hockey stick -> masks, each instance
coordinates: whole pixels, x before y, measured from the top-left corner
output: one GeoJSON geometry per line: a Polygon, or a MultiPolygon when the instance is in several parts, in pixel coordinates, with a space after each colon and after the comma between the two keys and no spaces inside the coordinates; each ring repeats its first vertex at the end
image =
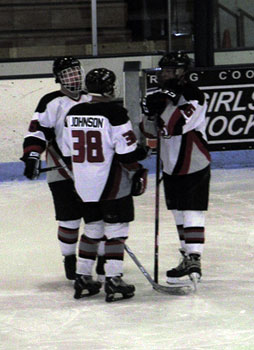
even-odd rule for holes
{"type": "Polygon", "coordinates": [[[125,244],[124,247],[128,254],[142,273],[146,278],[151,285],[152,285],[153,289],[159,292],[174,295],[185,294],[192,289],[187,285],[175,285],[171,287],[164,286],[157,283],[153,280],[151,276],[137,258],[130,248],[130,247],[125,244]]]}
{"type": "Polygon", "coordinates": [[[54,166],[46,168],[42,168],[40,169],[40,173],[42,173],[55,170],[63,169],[67,166],[63,166],[59,165],[61,166],[54,166]]]}
{"type": "MultiPolygon", "coordinates": [[[[64,170],[73,181],[73,175],[72,171],[68,168],[66,164],[60,156],[56,151],[52,145],[51,144],[48,148],[48,152],[50,153],[53,158],[55,158],[59,165],[56,165],[63,168],[61,169],[65,169],[64,170]]],[[[57,170],[56,168],[55,170],[57,170]]]]}
{"type": "Polygon", "coordinates": [[[156,172],[155,193],[155,231],[154,236],[155,234],[154,241],[154,279],[155,283],[158,283],[159,265],[159,210],[160,190],[160,181],[161,183],[160,174],[160,130],[158,126],[157,127],[157,143],[156,164],[156,172]]]}

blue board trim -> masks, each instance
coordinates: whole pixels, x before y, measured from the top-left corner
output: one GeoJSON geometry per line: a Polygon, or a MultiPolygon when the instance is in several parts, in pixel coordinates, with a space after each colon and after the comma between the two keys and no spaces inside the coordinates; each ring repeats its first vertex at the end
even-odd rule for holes
{"type": "MultiPolygon", "coordinates": [[[[233,151],[215,152],[211,152],[212,160],[211,165],[212,169],[229,169],[250,167],[254,167],[254,150],[243,150],[241,151],[233,151]]],[[[24,166],[24,162],[8,162],[6,163],[0,163],[0,182],[15,181],[21,181],[28,180],[23,176],[24,166]]],[[[152,155],[149,159],[142,161],[143,166],[149,169],[149,174],[154,174],[156,169],[156,156],[152,155]]],[[[40,176],[40,180],[46,180],[46,175],[45,173],[40,176]]],[[[42,167],[47,166],[43,160],[42,167]]]]}

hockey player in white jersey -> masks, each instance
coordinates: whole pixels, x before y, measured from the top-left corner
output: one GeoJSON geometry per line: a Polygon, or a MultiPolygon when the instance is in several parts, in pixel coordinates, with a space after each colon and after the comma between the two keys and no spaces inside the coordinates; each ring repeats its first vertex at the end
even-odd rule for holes
{"type": "Polygon", "coordinates": [[[208,208],[210,173],[210,158],[205,131],[206,124],[205,119],[207,106],[203,92],[186,80],[186,74],[191,62],[188,56],[181,52],[175,52],[164,55],[159,62],[160,70],[158,77],[159,89],[143,98],[141,106],[144,114],[141,129],[146,136],[155,137],[157,126],[160,131],[161,157],[163,173],[164,190],[167,208],[173,212],[180,242],[181,263],[177,267],[167,271],[167,280],[168,284],[177,283],[184,283],[187,275],[196,284],[201,277],[201,260],[205,239],[205,217],[204,213],[208,208]]]}
{"type": "MultiPolygon", "coordinates": [[[[64,125],[64,119],[69,109],[78,103],[86,103],[92,100],[91,96],[83,92],[85,75],[80,61],[73,57],[68,56],[55,59],[53,65],[53,72],[56,83],[60,83],[61,89],[47,94],[41,98],[32,118],[27,135],[25,137],[23,145],[23,157],[21,158],[25,163],[24,175],[31,180],[38,178],[40,171],[40,158],[42,153],[46,150],[46,162],[48,167],[66,165],[66,168],[53,171],[47,173],[47,181],[53,197],[56,219],[59,223],[58,228],[58,238],[62,255],[64,256],[64,264],[66,277],[71,280],[75,280],[76,258],[76,247],[78,240],[79,230],[81,219],[81,202],[79,197],[75,191],[73,181],[70,176],[70,164],[67,164],[60,150],[59,145],[62,141],[62,132],[64,125]]],[[[104,270],[101,266],[99,270],[104,270]]]]}
{"type": "MultiPolygon", "coordinates": [[[[120,299],[134,296],[135,286],[125,283],[123,279],[124,242],[128,237],[129,222],[134,220],[134,208],[131,190],[133,186],[132,178],[134,174],[138,174],[138,185],[145,181],[146,171],[137,161],[145,158],[147,153],[145,149],[138,146],[126,109],[112,101],[101,103],[83,103],[72,108],[67,114],[63,136],[62,153],[72,158],[72,165],[76,190],[83,202],[83,216],[85,223],[85,229],[80,242],[77,266],[77,278],[74,286],[75,292],[74,297],[77,298],[98,293],[101,287],[101,283],[92,279],[93,268],[97,253],[98,243],[105,235],[106,280],[105,284],[106,302],[114,301],[119,299],[114,295],[120,293],[120,299]]],[[[115,73],[105,68],[93,69],[86,76],[86,84],[88,91],[97,95],[114,96],[115,73]]]]}

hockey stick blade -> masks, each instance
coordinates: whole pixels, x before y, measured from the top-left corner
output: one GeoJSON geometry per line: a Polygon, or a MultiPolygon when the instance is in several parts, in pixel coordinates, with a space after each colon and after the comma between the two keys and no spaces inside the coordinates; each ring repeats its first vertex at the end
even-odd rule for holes
{"type": "Polygon", "coordinates": [[[129,247],[125,243],[125,249],[130,257],[134,262],[136,265],[152,286],[155,291],[167,294],[176,295],[185,295],[189,292],[191,291],[191,290],[190,286],[182,285],[175,285],[171,287],[164,286],[157,283],[153,280],[151,276],[140,262],[138,259],[129,247]]]}

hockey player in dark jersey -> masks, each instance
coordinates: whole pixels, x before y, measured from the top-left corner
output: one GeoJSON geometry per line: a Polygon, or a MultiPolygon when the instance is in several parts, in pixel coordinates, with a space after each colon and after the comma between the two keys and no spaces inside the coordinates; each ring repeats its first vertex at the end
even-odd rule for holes
{"type": "MultiPolygon", "coordinates": [[[[137,161],[146,158],[147,152],[144,148],[138,146],[126,109],[109,100],[109,102],[98,103],[85,103],[75,106],[68,112],[63,133],[62,151],[65,156],[72,158],[72,165],[75,187],[83,203],[83,216],[85,223],[84,233],[81,237],[79,248],[79,255],[77,263],[77,278],[74,286],[75,292],[74,297],[77,298],[98,293],[102,285],[97,281],[93,280],[92,271],[96,258],[99,240],[106,236],[105,257],[106,261],[105,268],[106,275],[105,290],[107,302],[118,300],[115,294],[120,294],[120,299],[133,297],[135,289],[134,285],[126,283],[123,279],[124,242],[128,237],[129,222],[134,221],[134,207],[131,189],[140,189],[139,185],[146,181],[146,171],[137,161]],[[135,183],[133,183],[133,175],[139,175],[135,177],[135,183]]],[[[115,73],[105,68],[93,69],[86,76],[86,85],[89,92],[98,96],[114,96],[115,73]]],[[[141,194],[143,190],[135,194],[141,194]]]]}
{"type": "Polygon", "coordinates": [[[184,283],[187,275],[187,282],[191,280],[196,284],[201,277],[201,260],[205,239],[205,217],[204,213],[208,208],[210,173],[210,158],[205,131],[206,124],[205,119],[207,106],[203,92],[187,81],[186,77],[191,61],[187,54],[180,52],[175,52],[164,55],[159,61],[160,71],[158,75],[159,89],[147,95],[142,101],[141,106],[144,114],[141,129],[146,136],[155,137],[158,127],[160,131],[161,157],[163,173],[164,190],[167,208],[172,210],[180,241],[180,252],[182,256],[181,263],[177,267],[167,271],[167,280],[168,284],[177,283],[184,283]]]}
{"type": "MultiPolygon", "coordinates": [[[[47,94],[41,98],[35,111],[23,144],[23,157],[21,158],[25,164],[25,169],[24,174],[27,178],[32,180],[38,178],[40,171],[40,158],[42,153],[46,150],[46,162],[48,167],[59,166],[64,166],[64,168],[47,173],[47,181],[53,197],[56,219],[59,223],[58,228],[58,238],[62,255],[64,256],[64,264],[66,277],[71,280],[75,280],[76,256],[76,248],[78,240],[81,217],[81,201],[74,188],[73,180],[71,178],[70,166],[66,162],[59,148],[62,138],[62,132],[64,125],[64,119],[69,109],[78,103],[86,103],[92,100],[91,96],[83,92],[84,84],[84,72],[79,60],[73,57],[61,57],[54,60],[53,67],[53,72],[56,83],[60,83],[61,89],[47,94]]],[[[101,275],[103,272],[103,266],[97,266],[101,275]]]]}

